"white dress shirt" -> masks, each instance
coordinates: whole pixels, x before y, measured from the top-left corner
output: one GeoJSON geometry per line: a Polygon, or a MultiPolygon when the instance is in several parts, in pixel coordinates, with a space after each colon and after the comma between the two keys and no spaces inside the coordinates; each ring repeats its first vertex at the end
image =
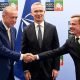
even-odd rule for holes
{"type": "Polygon", "coordinates": [[[44,33],[44,20],[43,22],[39,24],[35,23],[34,22],[35,25],[35,29],[37,38],[38,40],[38,32],[39,28],[38,25],[40,25],[40,27],[42,35],[42,39],[43,39],[44,33]]]}
{"type": "Polygon", "coordinates": [[[75,35],[75,39],[78,38],[79,38],[78,43],[79,41],[79,45],[80,43],[80,36],[76,37],[75,35]]]}

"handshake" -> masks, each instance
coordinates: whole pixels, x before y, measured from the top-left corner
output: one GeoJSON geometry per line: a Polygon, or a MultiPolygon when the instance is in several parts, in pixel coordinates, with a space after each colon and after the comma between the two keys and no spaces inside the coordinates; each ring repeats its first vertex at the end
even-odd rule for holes
{"type": "Polygon", "coordinates": [[[25,53],[27,54],[23,54],[23,61],[26,63],[32,62],[33,61],[38,60],[37,57],[37,55],[33,55],[32,53],[25,53]]]}

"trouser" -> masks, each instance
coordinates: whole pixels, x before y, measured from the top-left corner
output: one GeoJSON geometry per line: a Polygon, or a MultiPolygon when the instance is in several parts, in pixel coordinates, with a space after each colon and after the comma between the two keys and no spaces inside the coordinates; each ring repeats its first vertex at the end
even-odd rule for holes
{"type": "Polygon", "coordinates": [[[15,80],[14,77],[13,67],[12,65],[9,75],[8,80],[15,80]]]}

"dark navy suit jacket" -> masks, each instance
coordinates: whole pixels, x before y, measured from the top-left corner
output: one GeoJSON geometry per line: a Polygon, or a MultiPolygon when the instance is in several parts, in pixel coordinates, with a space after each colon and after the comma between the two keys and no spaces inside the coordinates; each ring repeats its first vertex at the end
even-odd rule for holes
{"type": "Polygon", "coordinates": [[[14,59],[15,61],[19,60],[20,56],[20,54],[16,52],[14,52],[14,45],[16,37],[16,29],[12,27],[10,31],[11,31],[11,44],[9,41],[8,37],[7,32],[2,22],[0,20],[0,80],[7,80],[8,76],[9,76],[9,72],[11,68],[10,66],[12,61],[13,63],[14,59]]]}
{"type": "MultiPolygon", "coordinates": [[[[54,49],[58,47],[59,46],[58,37],[57,33],[56,28],[55,26],[46,22],[44,22],[44,34],[41,48],[40,48],[37,38],[36,34],[35,27],[34,23],[31,24],[24,30],[23,35],[22,49],[22,53],[30,52],[34,54],[35,54],[48,50],[54,49]]],[[[59,62],[60,64],[59,58],[56,59],[56,58],[52,59],[48,59],[44,61],[36,61],[28,64],[24,63],[23,64],[23,69],[25,70],[29,70],[31,72],[32,78],[33,80],[33,76],[35,78],[39,78],[39,80],[41,79],[42,80],[42,77],[46,78],[43,80],[50,80],[51,75],[52,71],[52,69],[60,70],[59,69],[59,65],[60,67],[59,62]]]]}
{"type": "Polygon", "coordinates": [[[46,58],[46,59],[50,57],[54,57],[52,58],[66,54],[68,54],[68,52],[71,56],[74,62],[76,75],[76,80],[80,80],[80,44],[76,42],[74,35],[73,37],[69,38],[62,47],[52,50],[44,52],[39,54],[39,58],[42,60],[46,58]]]}

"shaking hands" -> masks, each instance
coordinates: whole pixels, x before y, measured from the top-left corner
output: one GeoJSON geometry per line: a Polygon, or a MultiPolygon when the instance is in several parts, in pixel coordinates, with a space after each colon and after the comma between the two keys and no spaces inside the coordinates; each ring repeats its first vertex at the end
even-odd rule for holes
{"type": "Polygon", "coordinates": [[[27,63],[37,60],[37,56],[32,54],[33,53],[25,53],[27,54],[23,54],[23,60],[26,64],[27,63]]]}

